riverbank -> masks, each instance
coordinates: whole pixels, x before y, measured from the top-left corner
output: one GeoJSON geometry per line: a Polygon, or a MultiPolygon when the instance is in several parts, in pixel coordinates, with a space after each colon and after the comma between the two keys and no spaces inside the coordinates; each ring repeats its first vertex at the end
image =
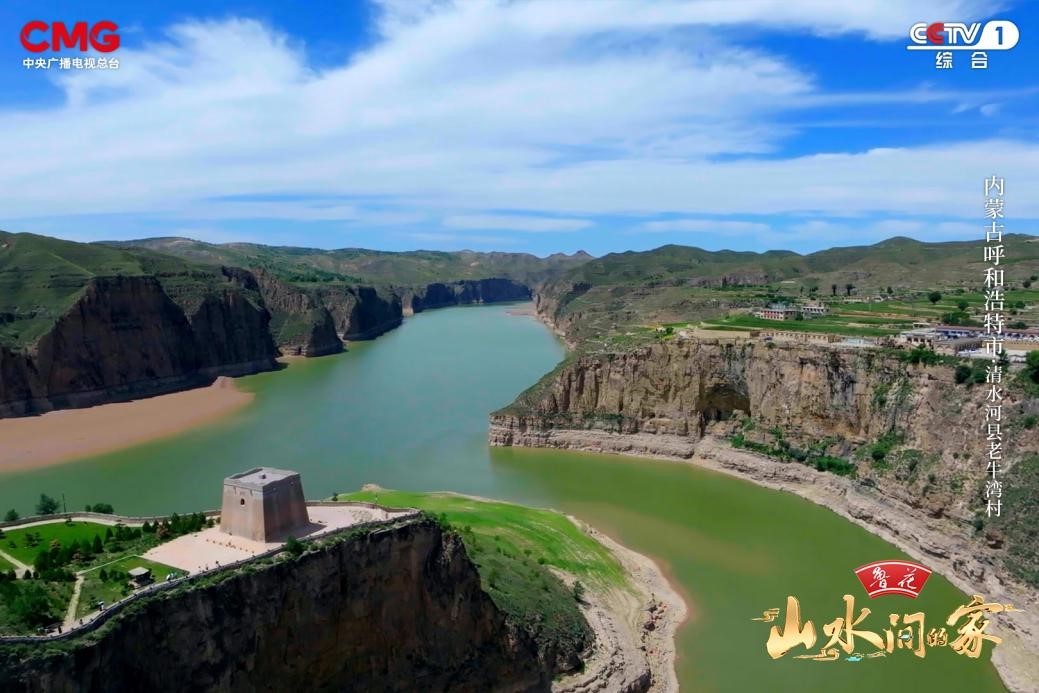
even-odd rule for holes
{"type": "Polygon", "coordinates": [[[699,441],[665,434],[618,434],[595,431],[558,430],[537,440],[527,440],[519,446],[554,448],[593,453],[621,454],[630,457],[682,462],[743,479],[768,488],[789,492],[825,507],[892,544],[941,575],[966,594],[981,594],[989,601],[1013,604],[1019,611],[1000,619],[994,629],[1004,640],[993,652],[992,662],[1004,684],[1012,691],[1039,692],[1039,592],[1004,576],[993,557],[977,550],[983,546],[973,538],[971,529],[925,515],[850,478],[819,471],[805,465],[780,462],[752,452],[732,448],[726,441],[709,436],[699,441]]]}
{"type": "MultiPolygon", "coordinates": [[[[545,566],[566,586],[566,601],[578,593],[577,606],[596,638],[589,651],[582,655],[584,667],[553,682],[554,693],[582,693],[595,690],[670,693],[678,690],[675,635],[689,612],[686,603],[653,560],[624,546],[573,516],[475,495],[450,492],[401,492],[366,483],[360,492],[336,495],[336,500],[361,500],[389,506],[418,508],[439,516],[462,536],[470,556],[485,575],[485,589],[489,584],[492,596],[501,603],[513,601],[516,595],[494,585],[510,583],[505,572],[524,573],[535,566],[545,566]],[[527,558],[502,564],[495,557],[513,553],[527,558]]],[[[548,591],[537,599],[552,599],[548,591]]]]}
{"type": "MultiPolygon", "coordinates": [[[[569,519],[585,533],[607,548],[618,559],[635,592],[617,589],[588,591],[582,611],[596,635],[595,649],[586,661],[584,671],[556,682],[552,689],[558,693],[597,690],[621,691],[643,690],[655,693],[671,693],[679,690],[676,668],[676,632],[688,616],[688,606],[653,560],[624,546],[575,517],[567,515],[569,519]]],[[[563,575],[563,579],[570,585],[573,579],[563,575]]]]}
{"type": "Polygon", "coordinates": [[[104,404],[82,409],[59,410],[36,416],[0,419],[0,473],[27,470],[65,463],[76,459],[109,452],[171,436],[197,426],[214,422],[247,406],[253,399],[253,394],[239,390],[230,377],[219,377],[210,386],[126,402],[104,404]]]}

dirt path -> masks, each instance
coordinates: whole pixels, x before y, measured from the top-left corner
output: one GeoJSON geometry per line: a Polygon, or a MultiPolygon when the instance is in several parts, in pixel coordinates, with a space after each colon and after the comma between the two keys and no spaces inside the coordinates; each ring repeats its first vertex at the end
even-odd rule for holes
{"type": "Polygon", "coordinates": [[[74,587],[63,623],[63,630],[71,630],[76,624],[76,614],[82,586],[85,580],[83,573],[76,574],[76,581],[74,587]]]}

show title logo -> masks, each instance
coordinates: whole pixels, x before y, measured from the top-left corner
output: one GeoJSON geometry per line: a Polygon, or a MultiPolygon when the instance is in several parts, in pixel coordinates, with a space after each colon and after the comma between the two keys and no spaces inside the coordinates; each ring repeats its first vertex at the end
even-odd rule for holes
{"type": "MultiPolygon", "coordinates": [[[[802,622],[800,601],[792,595],[787,597],[785,616],[780,620],[781,609],[777,607],[768,609],[752,620],[783,623],[771,626],[765,650],[772,659],[779,659],[798,646],[803,646],[808,653],[793,655],[797,659],[829,661],[843,660],[853,662],[892,655],[896,650],[905,650],[920,658],[924,658],[928,647],[949,647],[957,654],[973,658],[980,658],[987,640],[994,647],[1002,642],[1002,638],[987,631],[990,621],[986,614],[1019,611],[1011,605],[985,601],[982,596],[976,595],[966,604],[956,607],[939,627],[927,628],[925,612],[889,614],[887,626],[881,630],[866,630],[864,622],[872,611],[864,606],[856,612],[854,595],[844,594],[844,613],[822,627],[822,633],[827,639],[817,652],[812,651],[820,639],[814,623],[810,620],[802,622]]],[[[931,573],[927,567],[907,561],[880,561],[857,568],[855,573],[870,598],[896,594],[916,599],[931,573]]]]}

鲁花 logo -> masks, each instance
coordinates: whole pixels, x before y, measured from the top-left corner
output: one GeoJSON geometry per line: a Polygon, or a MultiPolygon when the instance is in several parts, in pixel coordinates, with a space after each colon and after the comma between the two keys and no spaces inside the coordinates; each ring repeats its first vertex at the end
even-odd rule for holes
{"type": "Polygon", "coordinates": [[[887,561],[878,561],[859,567],[854,571],[871,599],[882,595],[893,594],[902,595],[916,599],[930,575],[932,571],[924,566],[913,562],[897,560],[887,561]]]}

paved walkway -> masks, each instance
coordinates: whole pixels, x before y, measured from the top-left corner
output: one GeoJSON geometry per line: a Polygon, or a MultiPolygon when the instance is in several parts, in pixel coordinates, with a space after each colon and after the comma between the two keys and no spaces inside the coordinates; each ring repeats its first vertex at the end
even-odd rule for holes
{"type": "MultiPolygon", "coordinates": [[[[110,518],[100,518],[91,516],[74,515],[67,520],[74,522],[86,522],[90,523],[114,526],[118,524],[122,524],[129,527],[135,527],[142,526],[144,522],[131,521],[127,521],[117,516],[110,518]]],[[[58,517],[51,519],[44,519],[28,523],[20,524],[15,526],[7,527],[7,531],[19,530],[43,525],[66,522],[66,518],[62,517],[58,517]]]]}
{"type": "Polygon", "coordinates": [[[0,556],[14,566],[17,574],[21,577],[27,571],[31,570],[30,566],[23,563],[4,551],[0,550],[0,556]]]}

